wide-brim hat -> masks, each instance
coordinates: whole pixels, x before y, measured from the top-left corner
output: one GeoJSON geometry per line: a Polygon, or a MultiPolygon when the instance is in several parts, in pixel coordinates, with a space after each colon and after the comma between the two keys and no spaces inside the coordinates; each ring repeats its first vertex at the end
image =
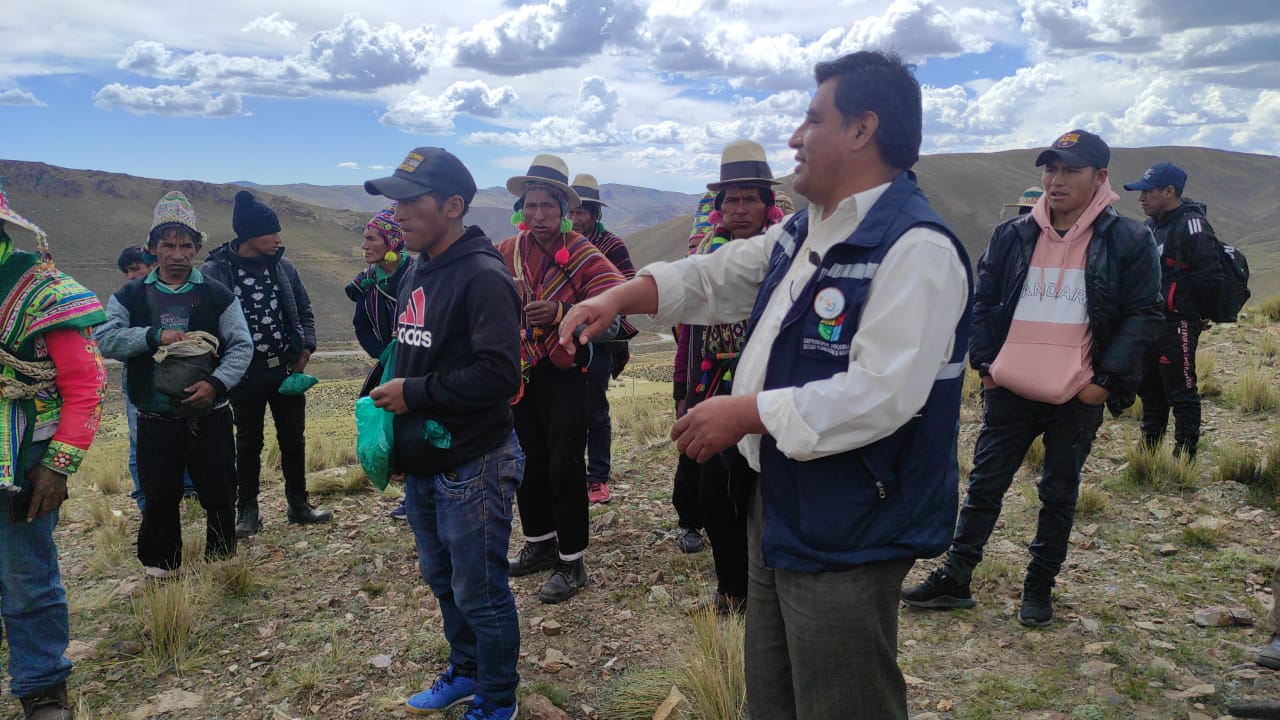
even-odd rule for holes
{"type": "Polygon", "coordinates": [[[603,207],[609,206],[601,200],[599,185],[595,177],[589,174],[578,174],[573,179],[571,183],[571,187],[578,195],[582,203],[591,203],[603,207]]]}
{"type": "Polygon", "coordinates": [[[8,202],[7,195],[3,188],[2,184],[0,184],[0,221],[17,225],[31,231],[41,237],[46,237],[46,233],[37,225],[16,212],[12,210],[8,202]]]}
{"type": "Polygon", "coordinates": [[[533,160],[526,175],[513,177],[507,181],[506,186],[509,192],[518,197],[525,194],[527,184],[531,182],[543,183],[561,190],[567,195],[569,208],[578,207],[582,201],[579,195],[569,184],[567,165],[560,157],[550,154],[539,154],[533,160]]]}
{"type": "Polygon", "coordinates": [[[1023,191],[1020,197],[1013,203],[1007,203],[1003,205],[1004,208],[1017,207],[1034,207],[1037,202],[1043,194],[1043,189],[1037,186],[1032,186],[1023,191]]]}
{"type": "Polygon", "coordinates": [[[769,186],[782,185],[780,181],[774,180],[763,147],[754,141],[740,140],[728,144],[722,152],[720,167],[720,181],[707,184],[709,190],[718,192],[728,185],[744,184],[757,184],[769,186]]]}

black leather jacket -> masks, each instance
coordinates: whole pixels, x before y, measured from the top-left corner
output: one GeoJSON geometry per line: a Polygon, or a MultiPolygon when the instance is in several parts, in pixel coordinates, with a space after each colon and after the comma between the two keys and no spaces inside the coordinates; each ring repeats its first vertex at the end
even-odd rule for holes
{"type": "MultiPolygon", "coordinates": [[[[1158,330],[1162,321],[1158,256],[1151,232],[1142,223],[1118,216],[1110,206],[1096,220],[1086,259],[1086,283],[1089,323],[1092,338],[1091,356],[1096,382],[1112,394],[1112,410],[1132,403],[1142,351],[1158,330]]],[[[973,328],[969,348],[971,366],[985,374],[1004,344],[1027,275],[1040,230],[1031,214],[1008,220],[996,227],[987,249],[978,262],[973,315],[973,328]]]]}
{"type": "Polygon", "coordinates": [[[1162,277],[1161,291],[1163,312],[1167,318],[1198,321],[1214,307],[1215,300],[1222,291],[1225,280],[1217,255],[1217,238],[1206,217],[1207,209],[1205,205],[1183,197],[1181,205],[1157,219],[1148,219],[1147,226],[1152,229],[1158,247],[1162,249],[1161,261],[1162,277]]]}

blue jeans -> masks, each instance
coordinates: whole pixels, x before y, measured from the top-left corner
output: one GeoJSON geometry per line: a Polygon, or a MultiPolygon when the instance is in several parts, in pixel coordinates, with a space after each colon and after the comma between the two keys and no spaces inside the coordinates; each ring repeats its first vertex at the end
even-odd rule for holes
{"type": "MultiPolygon", "coordinates": [[[[15,696],[24,697],[38,693],[67,678],[73,665],[64,655],[69,642],[69,614],[65,591],[61,582],[56,545],[53,536],[59,513],[55,511],[29,522],[11,520],[8,506],[9,498],[5,497],[0,510],[0,611],[9,648],[10,690],[15,696]]],[[[25,483],[25,475],[43,456],[46,443],[37,443],[28,453],[19,483],[25,483]]]]}
{"type": "Polygon", "coordinates": [[[508,553],[512,523],[512,504],[523,474],[524,455],[514,431],[503,445],[452,471],[428,476],[408,474],[405,487],[407,518],[415,536],[421,575],[439,601],[446,638],[450,644],[450,662],[461,675],[476,677],[479,695],[491,706],[505,706],[513,704],[519,680],[517,669],[520,639],[517,609],[508,582],[508,553]]]}

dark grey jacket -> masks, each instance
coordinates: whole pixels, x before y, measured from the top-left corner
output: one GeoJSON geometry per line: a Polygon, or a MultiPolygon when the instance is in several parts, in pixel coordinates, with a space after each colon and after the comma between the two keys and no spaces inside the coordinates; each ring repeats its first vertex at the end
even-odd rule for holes
{"type": "Polygon", "coordinates": [[[200,272],[235,290],[235,268],[240,267],[250,271],[259,271],[264,263],[279,289],[284,318],[289,331],[290,355],[282,359],[290,365],[299,358],[303,350],[314,351],[316,347],[316,339],[314,313],[309,296],[294,264],[283,256],[283,248],[270,258],[245,258],[238,255],[231,241],[212,250],[207,261],[200,268],[200,272]]]}

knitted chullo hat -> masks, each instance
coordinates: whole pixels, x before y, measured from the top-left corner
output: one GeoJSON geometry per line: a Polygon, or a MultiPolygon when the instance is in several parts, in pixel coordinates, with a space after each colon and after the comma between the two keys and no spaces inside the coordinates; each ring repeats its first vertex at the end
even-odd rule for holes
{"type": "Polygon", "coordinates": [[[168,191],[159,201],[153,210],[153,221],[148,236],[148,246],[153,246],[158,238],[163,227],[171,225],[179,225],[190,231],[198,244],[204,244],[207,235],[198,230],[196,222],[196,214],[190,201],[179,191],[168,191]]]}
{"type": "Polygon", "coordinates": [[[233,229],[236,234],[236,240],[243,241],[280,232],[281,228],[277,213],[257,199],[249,191],[241,191],[236,194],[235,198],[232,221],[233,229]]]}
{"type": "Polygon", "coordinates": [[[381,233],[387,244],[389,250],[399,252],[404,246],[403,230],[395,220],[396,202],[393,202],[380,211],[367,223],[366,227],[372,228],[381,233]]]}

